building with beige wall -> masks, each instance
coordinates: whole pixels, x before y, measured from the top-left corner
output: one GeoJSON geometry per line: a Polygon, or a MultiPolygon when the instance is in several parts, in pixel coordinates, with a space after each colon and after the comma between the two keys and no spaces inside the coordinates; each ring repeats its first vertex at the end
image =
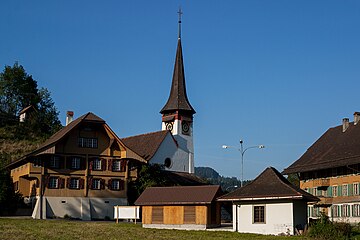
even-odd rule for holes
{"type": "Polygon", "coordinates": [[[14,183],[15,189],[21,193],[32,206],[34,218],[51,218],[68,216],[85,220],[111,218],[113,214],[113,206],[118,205],[127,205],[127,188],[128,182],[137,179],[136,165],[146,161],[124,145],[103,119],[92,113],[88,113],[73,121],[67,120],[68,125],[56,133],[37,149],[9,165],[14,183]]]}
{"type": "Polygon", "coordinates": [[[300,187],[305,190],[321,199],[320,203],[308,205],[308,213],[310,218],[318,218],[320,213],[324,213],[334,221],[347,221],[352,223],[356,223],[360,222],[360,193],[359,189],[360,179],[360,112],[354,112],[354,121],[350,122],[348,118],[344,118],[341,125],[329,129],[294,163],[284,170],[283,174],[297,174],[300,179],[300,187]]]}

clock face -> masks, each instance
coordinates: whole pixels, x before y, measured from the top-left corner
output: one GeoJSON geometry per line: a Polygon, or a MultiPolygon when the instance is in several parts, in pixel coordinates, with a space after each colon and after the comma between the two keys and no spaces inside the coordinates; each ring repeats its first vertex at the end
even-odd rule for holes
{"type": "Polygon", "coordinates": [[[189,128],[189,123],[184,121],[182,123],[182,130],[184,134],[189,134],[190,126],[189,128]]]}
{"type": "Polygon", "coordinates": [[[170,131],[174,130],[173,129],[173,123],[171,122],[167,122],[166,125],[166,129],[170,131]]]}

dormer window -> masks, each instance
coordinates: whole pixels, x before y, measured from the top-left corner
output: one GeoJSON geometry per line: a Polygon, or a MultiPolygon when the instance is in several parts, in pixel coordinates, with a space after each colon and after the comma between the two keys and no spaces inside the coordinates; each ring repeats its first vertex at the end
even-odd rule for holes
{"type": "Polygon", "coordinates": [[[96,138],[89,138],[79,137],[78,140],[78,146],[82,148],[98,148],[98,139],[96,138]]]}
{"type": "Polygon", "coordinates": [[[51,168],[59,168],[60,164],[60,157],[58,156],[51,156],[49,164],[50,169],[51,168]]]}

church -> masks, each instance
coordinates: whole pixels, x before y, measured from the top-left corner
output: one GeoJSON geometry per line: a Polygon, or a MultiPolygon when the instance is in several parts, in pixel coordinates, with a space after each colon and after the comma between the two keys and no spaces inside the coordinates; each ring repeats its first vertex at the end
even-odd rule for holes
{"type": "Polygon", "coordinates": [[[73,120],[73,112],[68,112],[66,126],[54,134],[36,149],[6,166],[10,170],[15,190],[20,193],[32,208],[32,217],[39,219],[66,217],[87,220],[112,218],[114,206],[128,205],[128,184],[139,177],[138,166],[145,164],[159,164],[164,166],[166,175],[173,180],[174,185],[196,185],[203,184],[194,174],[193,116],[195,112],[188,99],[186,92],[184,68],[181,40],[181,11],[179,11],[179,31],[173,76],[169,98],[160,112],[162,116],[162,127],[160,131],[123,138],[119,138],[106,122],[106,121],[93,113],[89,112],[73,120]]]}

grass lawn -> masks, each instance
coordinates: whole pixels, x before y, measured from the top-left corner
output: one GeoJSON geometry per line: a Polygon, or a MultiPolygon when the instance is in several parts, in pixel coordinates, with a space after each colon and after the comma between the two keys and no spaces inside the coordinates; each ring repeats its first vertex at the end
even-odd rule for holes
{"type": "Polygon", "coordinates": [[[276,239],[278,240],[285,239],[289,240],[294,239],[304,239],[304,237],[285,237],[267,236],[251,234],[243,234],[232,232],[208,231],[165,230],[151,229],[145,229],[138,225],[127,223],[121,223],[117,224],[113,222],[92,222],[65,220],[43,220],[21,219],[14,219],[0,218],[0,239],[13,240],[17,240],[24,239],[28,240],[37,239],[100,239],[108,240],[115,239],[129,240],[138,239],[149,239],[153,240],[162,239],[181,239],[185,240],[218,239],[247,239],[251,240],[266,239],[276,239]]]}

